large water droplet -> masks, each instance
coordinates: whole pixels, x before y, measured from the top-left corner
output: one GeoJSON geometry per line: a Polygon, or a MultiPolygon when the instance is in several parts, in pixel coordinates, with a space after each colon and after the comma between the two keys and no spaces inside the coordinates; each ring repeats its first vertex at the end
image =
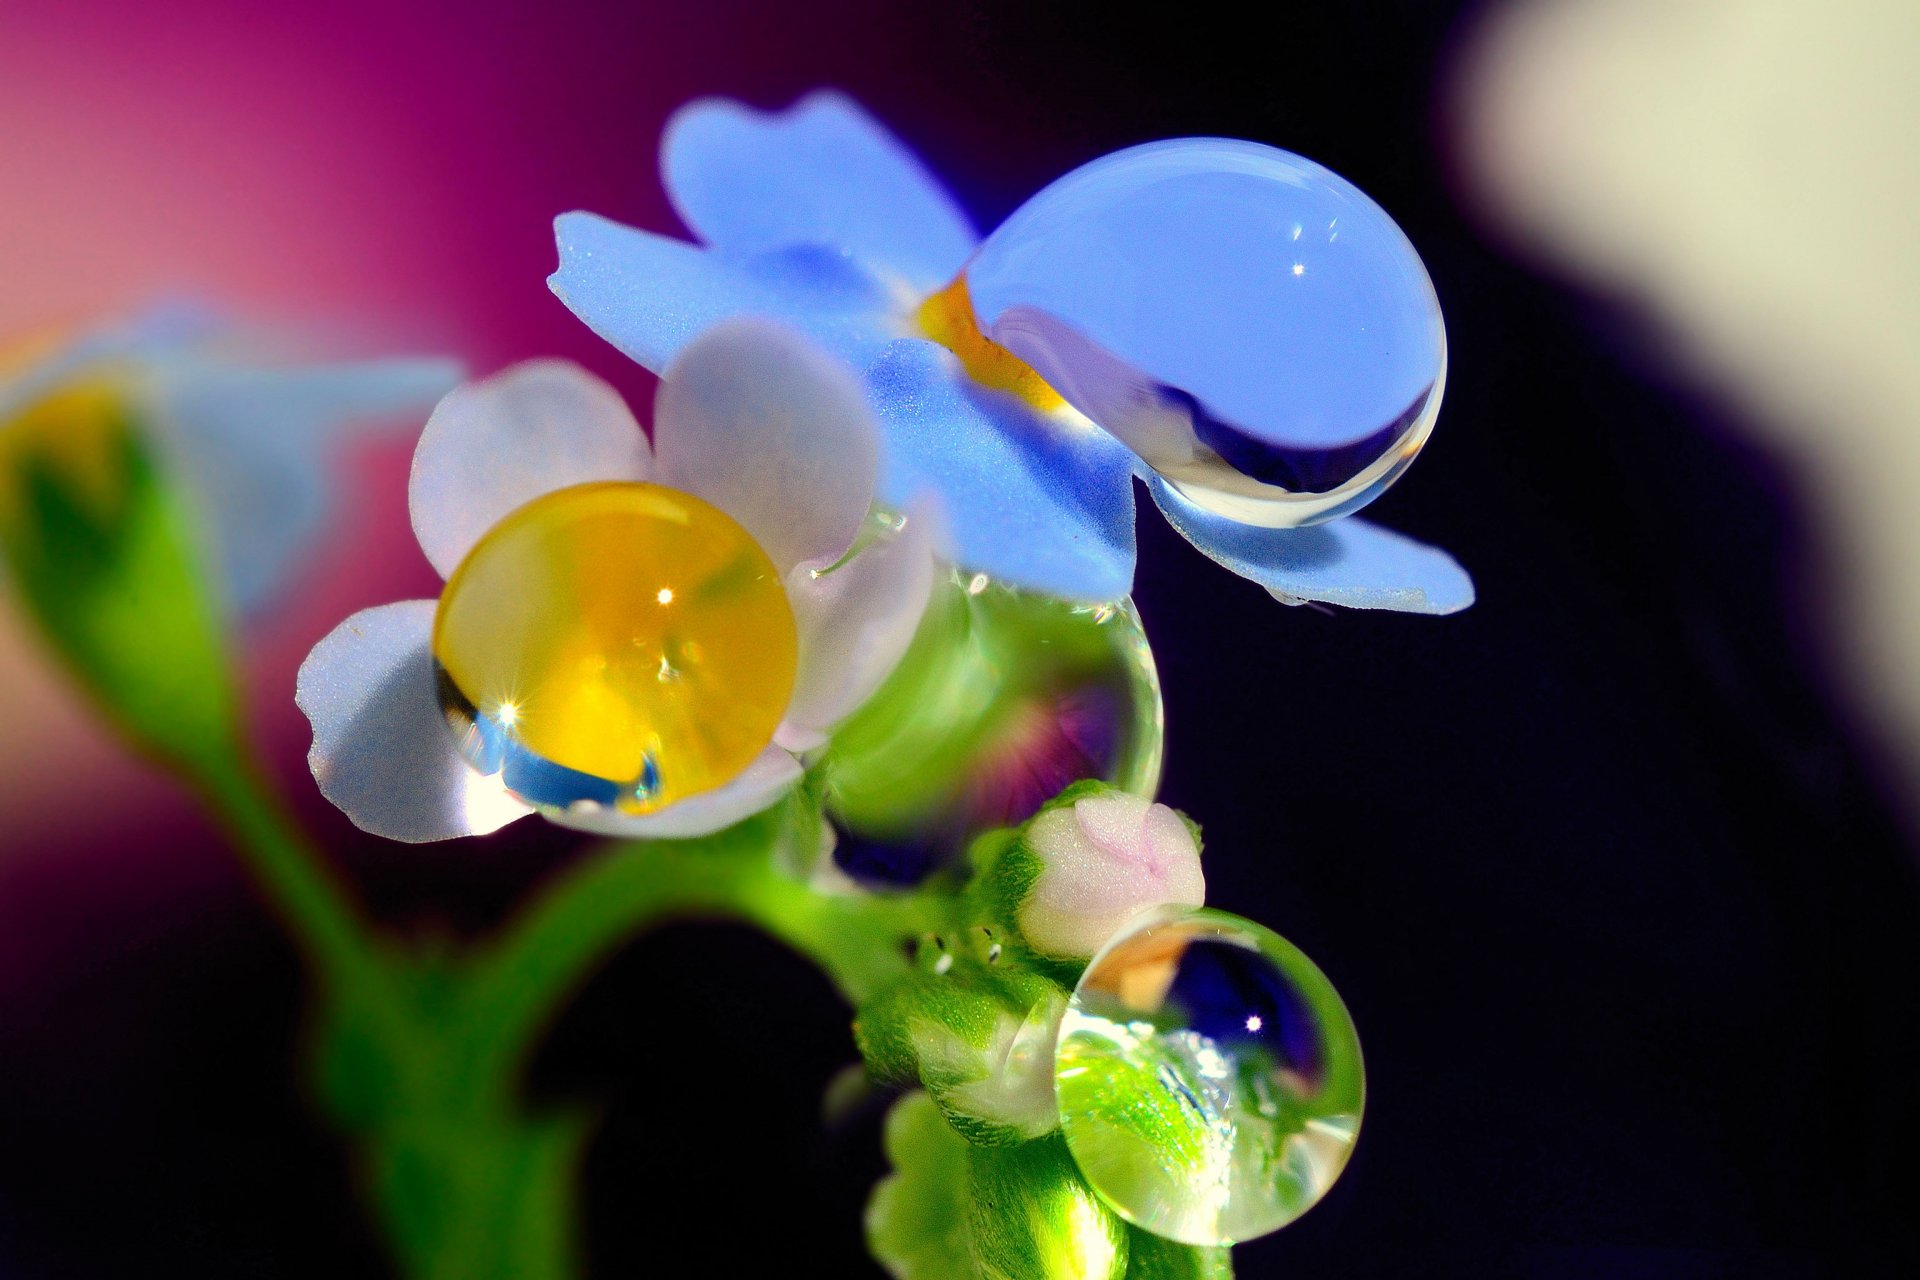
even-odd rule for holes
{"type": "Polygon", "coordinates": [[[1117,1213],[1148,1231],[1194,1245],[1221,1245],[1266,1234],[1294,1220],[1319,1200],[1344,1168],[1359,1128],[1365,1090],[1361,1054],[1354,1026],[1332,985],[1305,955],[1271,930],[1221,911],[1174,909],[1146,916],[1107,944],[1089,965],[1076,988],[1060,1032],[1055,1064],[1056,1090],[1065,1138],[1085,1178],[1117,1213]]]}
{"type": "Polygon", "coordinates": [[[1162,761],[1163,711],[1154,658],[1131,604],[1085,606],[1009,587],[973,573],[939,585],[909,652],[881,690],[836,732],[827,806],[842,834],[834,855],[844,870],[866,882],[911,883],[950,861],[982,830],[1019,824],[1074,780],[1095,777],[1147,796],[1157,788],[1162,761]]]}
{"type": "Polygon", "coordinates": [[[433,641],[442,705],[464,755],[485,772],[501,770],[508,789],[529,804],[552,810],[592,804],[642,814],[730,781],[767,746],[791,698],[797,659],[796,627],[784,586],[767,555],[737,521],[697,497],[651,483],[601,483],[576,486],[545,495],[509,514],[475,546],[448,581],[436,614],[433,641]]]}
{"type": "Polygon", "coordinates": [[[1031,368],[1073,406],[1126,442],[1197,504],[1246,523],[1288,528],[1345,515],[1374,498],[1405,469],[1427,438],[1440,405],[1446,366],[1445,332],[1435,292],[1417,252],[1391,218],[1360,190],[1322,166],[1282,150],[1244,141],[1199,138],[1160,142],[1123,150],[1075,170],[1035,195],[986,240],[963,273],[979,331],[1031,368]]]}

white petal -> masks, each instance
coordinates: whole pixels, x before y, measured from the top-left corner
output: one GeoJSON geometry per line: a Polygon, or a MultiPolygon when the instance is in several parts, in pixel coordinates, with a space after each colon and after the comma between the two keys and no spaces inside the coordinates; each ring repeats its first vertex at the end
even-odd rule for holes
{"type": "Polygon", "coordinates": [[[647,815],[629,815],[613,809],[594,807],[549,814],[552,820],[564,826],[611,837],[657,839],[687,838],[714,833],[760,812],[777,802],[801,778],[802,769],[791,753],[771,745],[739,775],[721,787],[694,795],[647,815]]]}
{"type": "Polygon", "coordinates": [[[535,498],[565,486],[600,480],[641,480],[649,477],[652,457],[644,434],[620,395],[604,382],[568,361],[536,360],[515,365],[490,378],[461,386],[440,401],[422,434],[413,459],[409,493],[413,526],[424,552],[443,576],[449,576],[472,546],[502,517],[535,498]]]}
{"type": "Polygon", "coordinates": [[[344,621],[316,646],[299,670],[295,699],[314,727],[309,764],[323,794],[364,830],[395,840],[422,842],[490,832],[531,811],[506,793],[497,775],[481,775],[458,754],[438,703],[429,647],[435,604],[431,601],[409,601],[363,610],[344,621]]]}
{"type": "Polygon", "coordinates": [[[864,549],[839,568],[817,576],[813,562],[794,567],[787,584],[798,626],[799,649],[795,693],[776,741],[792,749],[803,750],[819,745],[825,732],[864,702],[891,673],[905,653],[924,614],[935,578],[935,522],[930,511],[915,511],[895,536],[864,549]]]}
{"type": "Polygon", "coordinates": [[[694,493],[731,515],[760,543],[783,574],[803,560],[836,557],[850,545],[871,505],[878,467],[878,435],[860,383],[843,364],[798,333],[766,321],[738,320],[719,325],[686,347],[666,370],[654,411],[658,477],[662,483],[694,493]]]}

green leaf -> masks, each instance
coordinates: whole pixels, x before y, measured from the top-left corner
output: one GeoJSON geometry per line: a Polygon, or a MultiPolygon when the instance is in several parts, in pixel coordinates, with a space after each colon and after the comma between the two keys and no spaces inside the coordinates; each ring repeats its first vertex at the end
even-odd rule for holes
{"type": "Polygon", "coordinates": [[[968,1219],[968,1234],[976,1266],[984,1280],[1113,1280],[1127,1273],[1128,1237],[1125,1224],[1108,1209],[1083,1180],[1058,1134],[1014,1147],[969,1147],[967,1151],[972,1199],[968,1219]]]}
{"type": "Polygon", "coordinates": [[[1231,1280],[1233,1273],[1230,1248],[1224,1247],[1201,1247],[1188,1245],[1128,1226],[1129,1256],[1126,1280],[1231,1280]]]}
{"type": "Polygon", "coordinates": [[[967,1238],[967,1144],[949,1127],[927,1095],[914,1092],[902,1098],[888,1114],[884,1139],[886,1152],[895,1172],[878,1183],[868,1204],[866,1222],[868,1245],[877,1260],[898,1280],[974,1280],[978,1277],[967,1238]]]}
{"type": "Polygon", "coordinates": [[[62,391],[0,425],[0,552],[16,594],[80,684],[136,746],[165,758],[195,762],[227,753],[235,722],[236,702],[222,621],[190,526],[124,396],[101,384],[62,391]]]}

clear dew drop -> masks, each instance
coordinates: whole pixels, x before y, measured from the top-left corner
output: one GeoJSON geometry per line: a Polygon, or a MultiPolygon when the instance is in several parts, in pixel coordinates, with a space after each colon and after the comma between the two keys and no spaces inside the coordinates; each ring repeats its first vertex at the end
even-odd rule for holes
{"type": "Polygon", "coordinates": [[[1297,948],[1259,924],[1220,911],[1175,909],[1146,916],[1114,939],[1090,962],[1069,1003],[1055,1053],[1055,1086],[1065,1140],[1086,1180],[1115,1212],[1141,1228],[1188,1244],[1218,1246],[1261,1236],[1292,1222],[1321,1198],[1343,1170],[1358,1132],[1364,1101],[1364,1075],[1357,1033],[1329,980],[1297,948]]]}
{"type": "Polygon", "coordinates": [[[1250,141],[1198,138],[1153,143],[1117,152],[1074,171],[1037,193],[986,240],[960,277],[977,329],[991,348],[1009,352],[1075,408],[1124,441],[1198,505],[1246,523],[1288,528],[1345,515],[1379,495],[1410,463],[1431,432],[1446,381],[1446,340],[1438,300],[1419,255],[1392,219],[1357,187],[1311,160],[1250,141]]]}
{"type": "Polygon", "coordinates": [[[837,731],[828,805],[840,837],[833,856],[845,872],[868,885],[912,884],[957,858],[980,831],[1021,823],[1072,781],[1098,777],[1137,794],[1152,795],[1158,786],[1163,756],[1164,718],[1157,668],[1133,605],[1080,606],[1006,586],[982,574],[957,573],[939,586],[911,650],[887,686],[837,731]]]}

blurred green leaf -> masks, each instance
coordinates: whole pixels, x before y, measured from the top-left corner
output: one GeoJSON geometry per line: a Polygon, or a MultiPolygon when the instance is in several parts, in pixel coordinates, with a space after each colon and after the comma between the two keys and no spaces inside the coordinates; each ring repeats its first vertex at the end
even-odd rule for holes
{"type": "Polygon", "coordinates": [[[895,1171],[877,1184],[866,1211],[867,1240],[873,1254],[897,1280],[974,1280],[978,1275],[967,1240],[967,1145],[944,1121],[938,1109],[925,1094],[916,1092],[903,1097],[888,1114],[884,1138],[886,1153],[895,1171]]]}
{"type": "Polygon", "coordinates": [[[1130,609],[1090,608],[990,583],[978,588],[958,577],[939,583],[909,650],[881,688],[834,733],[827,757],[827,808],[837,823],[867,838],[910,841],[938,832],[957,837],[968,835],[982,779],[1009,765],[1005,755],[1037,713],[1048,714],[1063,697],[1111,708],[1117,736],[1111,782],[1146,795],[1158,787],[1162,750],[1161,696],[1146,642],[1130,609]]]}
{"type": "Polygon", "coordinates": [[[198,762],[227,753],[236,719],[235,696],[221,614],[179,497],[169,487],[125,398],[108,388],[88,386],[53,395],[0,426],[0,552],[14,591],[59,656],[112,720],[137,746],[166,758],[198,762]]]}

